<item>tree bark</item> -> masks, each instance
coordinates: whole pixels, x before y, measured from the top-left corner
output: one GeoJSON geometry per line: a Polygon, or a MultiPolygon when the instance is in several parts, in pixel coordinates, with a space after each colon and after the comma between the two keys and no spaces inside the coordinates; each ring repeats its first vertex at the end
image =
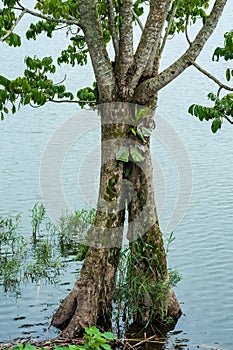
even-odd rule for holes
{"type": "MultiPolygon", "coordinates": [[[[134,194],[131,201],[128,206],[129,216],[129,227],[128,236],[130,241],[131,251],[131,269],[128,273],[129,276],[134,276],[134,289],[136,280],[138,285],[138,290],[142,287],[142,292],[137,294],[137,303],[134,314],[134,323],[141,325],[147,325],[152,322],[159,321],[165,322],[169,319],[176,323],[182,312],[178,301],[170,285],[163,239],[158,220],[154,196],[153,177],[152,175],[153,171],[149,146],[148,142],[144,156],[145,158],[139,168],[135,162],[132,166],[132,171],[130,181],[134,188],[134,194]]],[[[132,282],[132,277],[128,279],[132,282]]]]}
{"type": "Polygon", "coordinates": [[[84,262],[79,279],[70,293],[61,304],[58,310],[53,317],[52,324],[62,330],[62,335],[69,338],[77,336],[84,327],[99,324],[102,328],[111,326],[112,304],[112,295],[114,288],[115,276],[118,264],[122,242],[125,216],[125,205],[128,209],[128,232],[127,236],[131,250],[131,265],[127,272],[127,279],[130,292],[135,293],[135,284],[136,282],[137,305],[129,305],[134,312],[134,321],[142,325],[171,317],[175,323],[181,314],[180,306],[170,286],[165,253],[155,205],[151,158],[150,154],[149,137],[140,140],[131,130],[141,127],[152,128],[154,111],[130,104],[122,103],[112,103],[100,106],[102,129],[102,160],[99,195],[95,226],[88,232],[87,239],[89,250],[84,262]],[[129,161],[116,161],[116,153],[122,145],[129,150],[129,161]],[[136,149],[142,151],[144,161],[136,161],[130,152],[136,149]]]}
{"type": "Polygon", "coordinates": [[[114,281],[121,248],[124,223],[125,211],[123,172],[124,167],[122,162],[116,162],[116,154],[122,141],[122,137],[124,130],[124,124],[119,124],[118,119],[118,113],[126,113],[119,108],[117,110],[115,104],[109,104],[101,109],[102,128],[102,136],[101,151],[102,159],[99,194],[96,218],[94,227],[87,233],[87,242],[89,249],[81,270],[80,276],[73,289],[61,304],[52,319],[52,325],[62,330],[61,336],[68,338],[72,338],[78,336],[84,327],[96,324],[101,324],[102,329],[111,325],[112,302],[112,294],[114,287],[114,281]]]}

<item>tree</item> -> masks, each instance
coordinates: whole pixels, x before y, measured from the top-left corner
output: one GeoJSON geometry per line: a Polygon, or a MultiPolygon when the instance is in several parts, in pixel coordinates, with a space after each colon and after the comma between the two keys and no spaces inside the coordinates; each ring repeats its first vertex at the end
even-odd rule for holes
{"type": "MultiPolygon", "coordinates": [[[[128,216],[128,238],[131,255],[131,266],[126,275],[129,291],[138,290],[136,305],[129,305],[133,313],[134,322],[145,325],[158,320],[170,319],[174,324],[181,315],[180,306],[172,288],[168,273],[165,250],[155,206],[150,149],[150,136],[154,123],[154,112],[156,108],[159,91],[192,65],[216,82],[219,87],[217,95],[208,95],[214,103],[213,108],[194,105],[190,107],[190,112],[201,119],[212,120],[212,131],[216,132],[224,120],[232,123],[233,109],[231,92],[220,99],[220,90],[233,90],[204,70],[195,62],[203,47],[217,25],[227,0],[216,0],[210,10],[208,0],[194,0],[190,1],[176,0],[98,0],[84,1],[38,0],[33,2],[33,8],[26,7],[18,0],[4,0],[1,11],[0,30],[1,40],[13,46],[19,46],[22,40],[14,31],[18,23],[28,14],[39,19],[36,23],[31,23],[26,33],[26,39],[34,39],[44,31],[51,39],[55,30],[65,28],[67,32],[68,47],[62,51],[57,60],[57,64],[85,65],[90,55],[96,81],[93,86],[78,90],[76,100],[72,92],[68,92],[63,82],[56,84],[47,76],[55,73],[56,67],[51,56],[40,59],[36,57],[25,57],[26,68],[23,75],[13,80],[1,76],[0,105],[2,120],[5,114],[16,112],[17,106],[30,104],[40,106],[48,102],[77,102],[82,108],[86,105],[97,107],[101,119],[102,161],[98,203],[94,227],[89,230],[87,237],[88,249],[79,278],[70,294],[63,301],[52,319],[52,324],[61,329],[63,336],[72,337],[78,335],[85,326],[94,324],[109,325],[111,321],[113,288],[120,255],[125,220],[128,216]],[[168,38],[178,32],[183,32],[186,37],[188,45],[188,49],[166,69],[160,72],[160,60],[168,38]],[[195,23],[199,17],[203,24],[192,42],[188,34],[188,26],[195,23]],[[137,46],[134,42],[134,25],[141,27],[141,36],[137,46]],[[148,14],[144,25],[140,19],[144,12],[148,14]],[[114,61],[110,60],[111,45],[114,52],[114,61]],[[132,275],[137,277],[132,283],[132,275]]],[[[228,59],[232,58],[233,47],[232,32],[226,34],[224,48],[217,48],[213,57],[228,59]]],[[[229,82],[233,70],[227,69],[226,76],[229,82]]]]}

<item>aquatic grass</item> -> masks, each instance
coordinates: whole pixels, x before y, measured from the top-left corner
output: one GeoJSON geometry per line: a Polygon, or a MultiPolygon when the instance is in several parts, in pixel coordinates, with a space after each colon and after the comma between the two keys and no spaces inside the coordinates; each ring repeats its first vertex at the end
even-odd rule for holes
{"type": "MultiPolygon", "coordinates": [[[[140,315],[142,320],[145,312],[146,305],[142,305],[142,300],[149,298],[150,309],[148,309],[148,319],[145,325],[145,329],[155,317],[159,308],[162,322],[168,324],[171,320],[166,315],[166,303],[167,297],[170,287],[175,287],[181,278],[177,270],[168,269],[169,278],[166,280],[158,280],[154,283],[151,279],[151,274],[157,275],[156,271],[154,271],[154,264],[151,258],[147,258],[142,251],[149,248],[152,249],[152,246],[140,239],[136,240],[128,247],[121,252],[119,265],[115,281],[114,294],[114,304],[115,302],[114,319],[119,326],[119,319],[125,324],[126,328],[132,323],[135,314],[140,315]],[[142,274],[139,263],[143,259],[144,269],[142,274]],[[153,299],[151,300],[151,295],[153,295],[153,299]],[[133,249],[133,255],[131,253],[133,249]]],[[[167,251],[168,253],[168,248],[174,239],[173,232],[169,237],[167,247],[167,251]]],[[[154,257],[156,260],[156,251],[154,257]]]]}
{"type": "Polygon", "coordinates": [[[40,233],[41,225],[45,218],[46,214],[46,212],[45,207],[43,203],[35,203],[35,204],[32,210],[31,220],[32,228],[32,233],[33,239],[36,239],[38,234],[40,233]]]}
{"type": "MultiPolygon", "coordinates": [[[[53,283],[57,282],[57,278],[64,266],[64,262],[59,255],[56,249],[55,236],[55,231],[52,223],[48,223],[48,218],[46,218],[44,210],[43,217],[41,215],[39,221],[33,220],[34,223],[37,222],[36,227],[32,226],[32,237],[26,240],[20,232],[20,217],[10,218],[0,217],[0,284],[2,285],[4,293],[9,293],[15,296],[19,296],[22,284],[29,282],[38,282],[41,278],[46,282],[53,283]],[[41,225],[43,221],[46,221],[42,229],[41,225]],[[40,226],[41,228],[40,236],[38,233],[40,226]]],[[[33,211],[34,215],[37,211],[35,205],[33,211]]],[[[43,208],[41,204],[40,209],[43,208]]]]}
{"type": "Polygon", "coordinates": [[[96,214],[96,209],[86,209],[84,208],[80,210],[76,210],[71,213],[67,212],[64,213],[59,220],[57,225],[59,242],[60,247],[62,256],[73,255],[75,260],[82,261],[87,253],[88,249],[87,239],[86,238],[88,234],[90,227],[94,225],[96,214]]]}
{"type": "Polygon", "coordinates": [[[63,214],[56,225],[50,220],[47,214],[43,203],[36,203],[31,210],[31,234],[27,240],[20,232],[20,226],[21,218],[19,215],[14,218],[10,218],[0,217],[0,286],[2,285],[4,293],[9,293],[19,297],[22,284],[30,282],[34,283],[43,279],[46,283],[59,283],[59,277],[62,273],[67,263],[67,257],[73,261],[79,261],[83,260],[88,250],[88,246],[82,243],[87,232],[90,227],[94,223],[95,213],[95,209],[87,210],[88,209],[77,210],[70,214],[68,213],[63,214]]]}

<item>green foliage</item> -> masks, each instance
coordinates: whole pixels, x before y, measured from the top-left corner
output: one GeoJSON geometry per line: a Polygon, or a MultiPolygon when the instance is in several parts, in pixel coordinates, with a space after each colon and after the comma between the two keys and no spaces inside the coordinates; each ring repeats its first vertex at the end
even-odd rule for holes
{"type": "Polygon", "coordinates": [[[55,29],[56,29],[57,25],[57,23],[40,20],[36,24],[32,23],[30,24],[29,28],[26,33],[26,38],[36,40],[38,34],[45,32],[47,35],[47,37],[52,38],[52,34],[55,29]]]}
{"type": "Polygon", "coordinates": [[[83,343],[83,345],[78,349],[93,350],[110,350],[111,346],[105,342],[107,342],[107,340],[113,340],[114,336],[112,332],[100,332],[98,328],[95,326],[93,326],[89,328],[85,328],[84,340],[85,339],[89,340],[88,341],[83,343]]]}
{"type": "MultiPolygon", "coordinates": [[[[209,99],[213,102],[213,106],[209,107],[196,104],[192,104],[187,111],[192,115],[198,117],[200,121],[206,120],[207,121],[212,120],[211,129],[214,134],[217,130],[221,129],[223,121],[226,120],[232,124],[233,124],[233,93],[229,93],[222,97],[220,97],[220,92],[223,86],[220,86],[217,96],[212,92],[207,95],[209,99]]],[[[233,58],[233,29],[229,32],[225,33],[224,38],[225,38],[223,47],[217,47],[214,52],[212,59],[218,61],[222,57],[227,61],[233,58]]],[[[233,69],[227,68],[226,71],[226,80],[230,81],[233,76],[233,69]]]]}
{"type": "Polygon", "coordinates": [[[88,251],[88,247],[85,241],[86,235],[90,226],[94,224],[96,213],[95,209],[89,210],[83,209],[80,211],[76,210],[73,214],[64,214],[60,219],[57,225],[54,225],[48,217],[43,203],[36,203],[31,212],[32,235],[26,240],[20,232],[20,225],[21,217],[17,215],[16,219],[0,217],[0,277],[3,282],[4,292],[19,295],[22,283],[26,283],[27,281],[36,282],[41,279],[49,283],[56,283],[62,269],[65,265],[67,256],[73,255],[72,260],[80,261],[83,260],[88,251]]]}
{"type": "MultiPolygon", "coordinates": [[[[228,61],[233,59],[233,30],[230,31],[224,34],[224,46],[222,47],[217,47],[214,52],[212,59],[214,62],[214,60],[219,61],[219,60],[221,57],[225,59],[224,60],[228,61]]],[[[233,69],[227,68],[226,71],[226,80],[229,81],[233,76],[233,69]]]]}
{"type": "MultiPolygon", "coordinates": [[[[110,341],[114,341],[114,336],[112,332],[100,332],[100,331],[97,327],[93,326],[89,328],[85,328],[85,331],[81,345],[74,345],[70,344],[66,346],[59,346],[55,345],[51,348],[54,350],[110,350],[111,346],[106,342],[110,341]]],[[[25,344],[20,343],[18,344],[11,349],[14,350],[38,350],[39,348],[30,344],[31,343],[27,343],[25,344]]],[[[42,350],[46,350],[46,348],[40,348],[42,350]]]]}
{"type": "Polygon", "coordinates": [[[140,145],[131,145],[129,146],[120,146],[120,147],[116,154],[116,160],[118,161],[122,161],[126,163],[128,163],[130,160],[134,162],[141,162],[145,159],[144,158],[142,155],[143,149],[143,145],[141,148],[140,145]]]}
{"type": "Polygon", "coordinates": [[[129,160],[129,148],[126,146],[121,146],[118,151],[116,155],[116,160],[126,162],[130,161],[129,160]]]}
{"type": "MultiPolygon", "coordinates": [[[[4,36],[10,31],[12,27],[15,23],[17,19],[16,15],[13,10],[12,10],[8,8],[2,8],[4,9],[0,9],[0,38],[4,36]]],[[[20,36],[15,33],[10,33],[6,40],[5,40],[8,45],[16,47],[21,45],[21,40],[20,36]]],[[[10,1],[12,2],[6,2],[3,4],[9,3],[9,6],[15,3],[15,1],[10,1]]]]}
{"type": "Polygon", "coordinates": [[[37,234],[26,240],[20,232],[20,215],[15,218],[16,219],[0,217],[0,279],[2,277],[4,292],[13,294],[17,296],[20,292],[21,284],[27,282],[27,281],[36,282],[40,279],[43,279],[47,282],[53,283],[57,281],[61,269],[64,265],[60,258],[57,250],[55,250],[56,232],[55,226],[50,221],[45,214],[39,218],[42,205],[33,208],[34,219],[32,222],[33,225],[32,232],[37,232],[37,234]],[[42,220],[46,221],[39,231],[38,221],[42,225],[42,220]],[[35,217],[38,213],[38,220],[35,222],[35,217]]]}
{"type": "Polygon", "coordinates": [[[194,104],[189,107],[188,112],[192,115],[198,117],[200,121],[206,120],[207,121],[212,120],[211,129],[214,134],[218,129],[222,128],[221,127],[224,119],[231,118],[229,119],[233,118],[233,94],[228,94],[221,98],[212,93],[209,93],[208,96],[209,99],[214,102],[214,106],[212,107],[208,107],[200,105],[194,104]]]}
{"type": "Polygon", "coordinates": [[[233,30],[230,31],[224,34],[224,46],[222,47],[217,47],[214,52],[212,59],[218,61],[219,61],[220,57],[222,57],[226,60],[228,60],[233,59],[233,30]]]}
{"type": "Polygon", "coordinates": [[[72,44],[68,46],[68,48],[64,50],[62,50],[61,54],[58,58],[57,61],[59,65],[63,63],[70,64],[74,67],[76,63],[77,64],[81,66],[87,64],[87,56],[88,50],[86,47],[85,37],[82,35],[77,35],[73,37],[71,37],[72,44]]]}
{"type": "MultiPolygon", "coordinates": [[[[170,29],[169,34],[172,35],[176,32],[184,32],[185,30],[186,24],[194,24],[198,18],[201,18],[204,23],[208,17],[206,13],[206,9],[208,9],[210,0],[176,0],[173,5],[173,6],[177,6],[177,9],[170,29]]],[[[169,21],[171,16],[172,10],[172,8],[168,14],[167,21],[169,21]]]]}
{"type": "Polygon", "coordinates": [[[46,213],[45,207],[44,207],[43,203],[39,204],[40,203],[36,203],[33,208],[32,211],[32,221],[31,219],[32,227],[32,234],[35,239],[36,239],[36,235],[40,232],[40,227],[45,217],[46,213]]]}
{"type": "Polygon", "coordinates": [[[136,0],[133,5],[133,9],[135,14],[139,17],[144,13],[144,9],[143,4],[147,2],[144,0],[136,0]]]}
{"type": "Polygon", "coordinates": [[[78,18],[77,3],[76,3],[72,0],[62,1],[64,0],[46,0],[42,1],[38,1],[35,5],[35,9],[40,11],[43,14],[52,16],[54,19],[58,20],[61,18],[69,18],[70,13],[74,17],[78,18]]]}
{"type": "Polygon", "coordinates": [[[95,81],[92,85],[92,89],[91,87],[86,87],[81,89],[77,92],[77,96],[79,99],[79,104],[82,108],[83,107],[86,105],[92,106],[96,104],[97,102],[97,85],[95,81]]]}
{"type": "Polygon", "coordinates": [[[4,119],[4,114],[9,114],[9,105],[12,114],[16,113],[17,109],[22,105],[32,104],[38,106],[42,106],[48,101],[56,98],[61,99],[67,98],[69,100],[73,100],[74,96],[71,92],[67,92],[65,85],[59,84],[54,84],[52,80],[48,78],[47,73],[52,74],[56,72],[56,68],[51,57],[45,57],[41,59],[35,56],[32,58],[28,56],[25,59],[26,68],[23,77],[17,77],[16,79],[10,80],[3,76],[0,76],[0,86],[4,87],[0,91],[0,101],[1,119],[4,119]]]}

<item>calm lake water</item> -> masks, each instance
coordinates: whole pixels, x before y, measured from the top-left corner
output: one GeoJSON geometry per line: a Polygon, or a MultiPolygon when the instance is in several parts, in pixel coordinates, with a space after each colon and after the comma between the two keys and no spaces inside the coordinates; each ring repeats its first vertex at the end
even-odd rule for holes
{"type": "MultiPolygon", "coordinates": [[[[181,303],[184,314],[179,321],[165,349],[171,349],[173,343],[182,344],[180,348],[198,349],[233,349],[233,235],[233,184],[232,180],[233,160],[233,130],[230,124],[224,123],[222,130],[212,135],[209,123],[201,123],[186,112],[191,103],[206,103],[206,94],[211,91],[216,92],[216,86],[190,67],[185,73],[161,92],[158,110],[158,122],[166,120],[172,131],[163,142],[159,134],[154,134],[152,145],[156,192],[160,221],[165,237],[174,229],[175,240],[171,245],[168,258],[170,266],[181,272],[182,280],[175,289],[181,303]],[[186,151],[191,164],[182,166],[179,161],[179,154],[170,148],[172,135],[175,135],[175,140],[183,143],[182,156],[186,151]],[[180,211],[178,217],[179,224],[169,224],[181,190],[180,211]],[[189,178],[185,180],[186,188],[179,181],[187,171],[189,178]],[[182,205],[189,201],[189,191],[191,198],[188,208],[182,212],[182,205]]],[[[1,136],[0,141],[0,215],[14,216],[20,213],[22,217],[21,230],[26,236],[30,235],[30,210],[36,202],[41,201],[40,174],[40,166],[45,148],[52,134],[66,121],[80,110],[74,105],[48,105],[38,109],[22,108],[16,115],[7,117],[0,125],[1,136]]],[[[80,267],[72,261],[66,269],[59,285],[46,285],[42,280],[39,290],[36,283],[23,286],[19,298],[3,293],[0,279],[0,341],[8,341],[22,337],[43,338],[56,336],[56,330],[47,330],[50,318],[62,299],[73,285],[80,267]]],[[[80,190],[77,177],[89,170],[88,160],[89,154],[99,145],[98,126],[83,135],[77,143],[70,148],[64,162],[64,175],[61,186],[70,205],[78,209],[95,202],[96,190],[92,195],[92,200],[80,190]]],[[[56,55],[66,42],[65,35],[56,32],[55,40],[49,42],[41,38],[36,42],[25,42],[21,48],[13,49],[1,44],[1,73],[12,78],[22,71],[24,55],[56,55]]],[[[198,62],[224,82],[224,70],[230,63],[210,63],[212,53],[215,47],[222,44],[222,35],[232,27],[233,0],[230,0],[216,31],[207,44],[198,62]]],[[[70,88],[86,86],[91,83],[93,79],[90,66],[74,71],[69,67],[63,66],[56,79],[60,82],[66,73],[70,88]]],[[[177,56],[180,48],[184,47],[184,41],[179,36],[169,43],[163,65],[170,64],[172,56],[177,56]]],[[[98,166],[94,164],[95,174],[98,174],[98,166]]],[[[23,24],[19,31],[24,31],[23,24]]]]}

